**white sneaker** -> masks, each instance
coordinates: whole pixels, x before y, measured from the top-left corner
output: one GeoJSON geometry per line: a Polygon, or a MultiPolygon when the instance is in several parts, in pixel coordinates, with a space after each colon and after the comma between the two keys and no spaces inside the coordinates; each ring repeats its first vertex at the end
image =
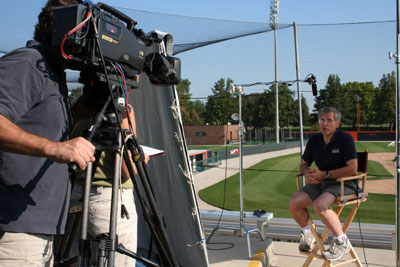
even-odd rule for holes
{"type": "Polygon", "coordinates": [[[306,231],[306,233],[305,234],[302,230],[301,235],[301,237],[299,245],[299,250],[303,252],[306,252],[311,251],[313,244],[314,246],[315,240],[315,239],[311,231],[306,231]]]}
{"type": "Polygon", "coordinates": [[[344,254],[348,253],[351,247],[351,245],[348,239],[347,239],[342,243],[341,243],[336,239],[328,250],[323,252],[323,254],[322,254],[324,258],[330,261],[335,261],[340,259],[344,254]]]}

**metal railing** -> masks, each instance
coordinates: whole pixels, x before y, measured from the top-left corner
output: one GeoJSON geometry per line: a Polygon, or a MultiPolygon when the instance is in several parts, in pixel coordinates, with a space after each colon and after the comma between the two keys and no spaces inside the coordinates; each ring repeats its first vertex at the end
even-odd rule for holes
{"type": "Polygon", "coordinates": [[[204,170],[218,166],[221,164],[221,156],[217,155],[203,160],[197,161],[192,163],[192,167],[193,173],[204,171],[204,170]]]}

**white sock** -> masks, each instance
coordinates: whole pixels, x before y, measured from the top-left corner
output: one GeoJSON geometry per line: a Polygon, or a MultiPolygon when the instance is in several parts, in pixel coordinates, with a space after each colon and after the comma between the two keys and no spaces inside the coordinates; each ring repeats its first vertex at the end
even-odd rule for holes
{"type": "Polygon", "coordinates": [[[311,232],[310,226],[308,224],[306,227],[302,228],[301,229],[302,232],[305,233],[311,232]]]}
{"type": "Polygon", "coordinates": [[[342,244],[346,242],[347,240],[347,236],[345,234],[341,234],[341,235],[336,237],[336,238],[339,242],[340,243],[342,244]]]}

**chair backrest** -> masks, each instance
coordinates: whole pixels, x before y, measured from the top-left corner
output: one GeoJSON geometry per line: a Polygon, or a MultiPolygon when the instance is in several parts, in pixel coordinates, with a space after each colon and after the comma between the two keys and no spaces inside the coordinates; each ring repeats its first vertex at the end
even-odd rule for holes
{"type": "Polygon", "coordinates": [[[363,152],[357,152],[358,158],[358,167],[357,171],[360,172],[364,173],[367,172],[368,166],[368,151],[367,149],[363,152]]]}

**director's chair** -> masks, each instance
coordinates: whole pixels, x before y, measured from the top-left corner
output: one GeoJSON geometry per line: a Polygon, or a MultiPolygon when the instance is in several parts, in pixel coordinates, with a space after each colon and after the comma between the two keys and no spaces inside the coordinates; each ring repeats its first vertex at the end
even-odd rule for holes
{"type": "MultiPolygon", "coordinates": [[[[366,185],[368,156],[368,149],[363,152],[358,152],[358,166],[357,170],[359,174],[355,176],[342,177],[335,180],[341,183],[341,194],[337,198],[336,203],[336,208],[335,212],[339,217],[345,206],[352,205],[351,210],[342,227],[343,233],[346,233],[358,210],[361,203],[366,201],[368,197],[368,193],[364,191],[366,185]],[[356,180],[358,184],[355,194],[348,195],[344,195],[344,181],[356,180]]],[[[333,264],[324,258],[321,253],[325,251],[323,244],[331,231],[327,227],[320,236],[307,209],[308,218],[307,222],[311,229],[312,233],[316,240],[316,244],[311,252],[300,252],[300,253],[308,256],[306,260],[302,266],[309,266],[313,259],[318,259],[323,260],[322,266],[339,266],[351,263],[355,263],[358,267],[362,265],[352,246],[349,252],[351,256],[351,259],[345,261],[341,261],[336,264],[333,264]]],[[[298,191],[302,185],[302,174],[295,174],[297,185],[298,191]]]]}

